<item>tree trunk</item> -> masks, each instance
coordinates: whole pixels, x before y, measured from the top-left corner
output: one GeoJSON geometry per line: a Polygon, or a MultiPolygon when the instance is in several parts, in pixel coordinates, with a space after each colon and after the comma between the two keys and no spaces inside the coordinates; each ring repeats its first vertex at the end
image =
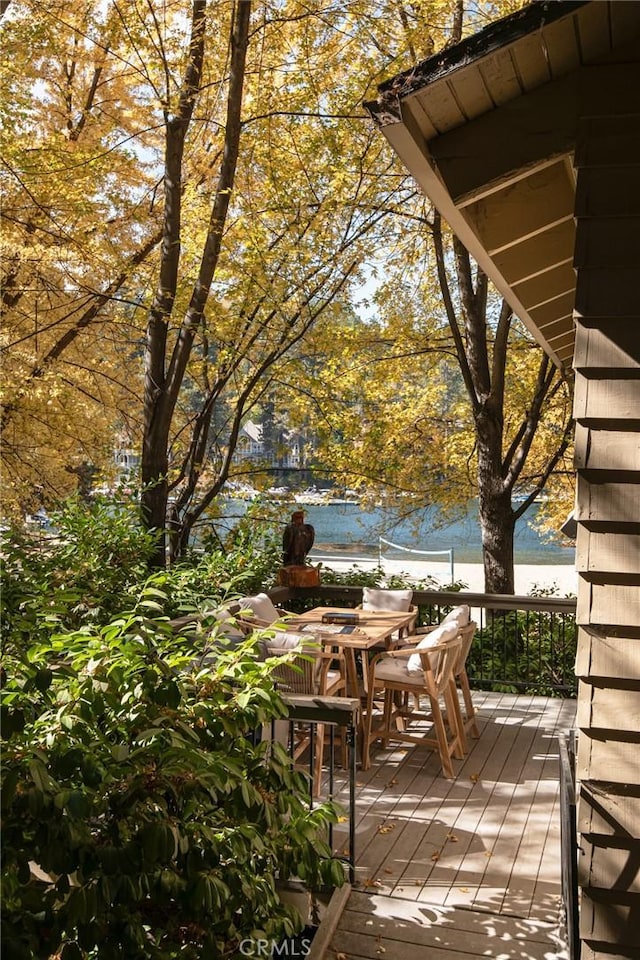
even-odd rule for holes
{"type": "Polygon", "coordinates": [[[478,505],[482,539],[485,592],[499,594],[513,594],[515,589],[514,566],[514,531],[516,518],[511,505],[511,487],[505,484],[502,474],[502,445],[503,439],[502,410],[495,407],[490,399],[477,411],[475,417],[478,446],[478,505]]]}
{"type": "Polygon", "coordinates": [[[235,7],[231,25],[231,56],[226,128],[223,157],[199,274],[186,315],[181,324],[168,360],[169,330],[175,302],[180,264],[182,184],[184,148],[200,87],[205,49],[206,0],[194,0],[189,58],[175,116],[166,119],[164,228],[158,287],[149,313],[145,361],[145,388],[141,510],[146,529],[157,529],[159,536],[157,549],[152,561],[153,566],[164,567],[166,560],[166,529],[169,488],[169,447],[173,419],[196,333],[201,322],[218,261],[222,236],[232,192],[238,155],[243,87],[251,8],[250,0],[244,0],[235,7]]]}
{"type": "Polygon", "coordinates": [[[513,594],[515,590],[514,567],[514,536],[515,520],[511,505],[509,492],[499,496],[479,497],[479,514],[481,527],[484,575],[485,579],[485,592],[492,594],[513,594]]]}

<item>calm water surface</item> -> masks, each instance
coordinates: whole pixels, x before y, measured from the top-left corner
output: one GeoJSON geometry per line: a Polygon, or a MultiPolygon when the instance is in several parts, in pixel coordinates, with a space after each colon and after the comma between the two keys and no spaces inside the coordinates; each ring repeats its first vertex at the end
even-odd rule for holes
{"type": "MultiPolygon", "coordinates": [[[[399,520],[395,512],[386,508],[363,510],[358,504],[352,503],[313,505],[291,505],[291,511],[303,508],[306,521],[315,527],[315,543],[313,553],[350,553],[361,556],[378,556],[379,536],[397,545],[415,550],[434,551],[454,549],[456,562],[482,563],[480,530],[476,502],[472,501],[465,512],[454,522],[442,525],[440,512],[434,507],[425,508],[408,520],[399,520]]],[[[539,506],[534,504],[516,525],[515,542],[515,562],[521,564],[573,564],[575,559],[574,546],[564,546],[540,535],[533,527],[539,506]]],[[[241,501],[229,501],[228,514],[243,512],[247,505],[241,501]]],[[[398,552],[384,547],[385,556],[401,557],[398,552]]]]}

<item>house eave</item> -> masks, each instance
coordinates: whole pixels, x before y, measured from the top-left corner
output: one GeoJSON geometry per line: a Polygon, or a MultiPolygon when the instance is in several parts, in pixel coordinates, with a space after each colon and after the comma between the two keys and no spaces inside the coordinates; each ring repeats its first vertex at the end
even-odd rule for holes
{"type": "Polygon", "coordinates": [[[378,99],[365,105],[376,124],[430,200],[557,366],[569,370],[574,350],[573,300],[575,296],[575,275],[573,269],[575,188],[574,157],[578,135],[579,102],[591,98],[595,110],[607,111],[606,92],[620,88],[620,97],[637,96],[631,71],[637,70],[637,39],[640,32],[640,3],[613,4],[603,0],[537,2],[380,85],[378,99]]]}

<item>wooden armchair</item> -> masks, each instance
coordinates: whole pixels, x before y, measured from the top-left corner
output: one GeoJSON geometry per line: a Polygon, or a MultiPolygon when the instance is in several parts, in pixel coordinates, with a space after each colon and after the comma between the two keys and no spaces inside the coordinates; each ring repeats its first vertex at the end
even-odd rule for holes
{"type": "Polygon", "coordinates": [[[233,605],[237,625],[243,632],[248,633],[255,629],[264,628],[280,622],[284,623],[287,619],[295,615],[274,605],[266,593],[259,593],[253,596],[242,597],[233,605]]]}
{"type": "MultiPolygon", "coordinates": [[[[461,734],[462,745],[465,753],[468,752],[467,733],[471,732],[472,737],[477,740],[480,736],[466,665],[473,641],[476,629],[476,625],[472,620],[461,627],[460,634],[462,641],[456,664],[454,668],[454,674],[457,687],[461,689],[465,711],[462,717],[461,734]]],[[[438,626],[417,628],[417,637],[430,633],[435,630],[438,626]]]]}
{"type": "Polygon", "coordinates": [[[367,713],[365,723],[363,769],[370,767],[370,745],[380,738],[384,747],[390,739],[425,745],[438,752],[445,777],[454,778],[451,756],[460,759],[464,756],[461,735],[462,719],[455,684],[454,671],[462,644],[459,629],[443,630],[441,641],[428,644],[425,636],[415,648],[409,646],[376,655],[369,666],[367,713]],[[405,724],[415,719],[431,721],[435,735],[430,737],[420,733],[407,731],[405,724]],[[381,722],[374,726],[374,698],[377,691],[384,692],[384,705],[381,722]],[[395,694],[411,694],[416,703],[425,698],[428,704],[427,712],[408,708],[408,699],[395,694]],[[448,720],[445,724],[445,712],[448,720]]]}
{"type": "MultiPolygon", "coordinates": [[[[363,587],[363,602],[355,608],[359,610],[381,612],[385,611],[394,612],[409,612],[413,614],[413,618],[407,629],[407,634],[413,634],[418,613],[418,607],[412,603],[413,593],[412,589],[399,589],[371,588],[363,587]]],[[[393,645],[400,637],[395,637],[390,644],[393,645]]]]}

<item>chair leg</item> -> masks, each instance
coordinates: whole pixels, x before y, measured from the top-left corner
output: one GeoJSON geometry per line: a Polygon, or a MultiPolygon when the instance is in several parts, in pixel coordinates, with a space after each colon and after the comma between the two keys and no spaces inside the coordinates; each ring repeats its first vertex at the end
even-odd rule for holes
{"type": "Polygon", "coordinates": [[[368,685],[367,698],[367,707],[363,725],[362,766],[363,771],[369,769],[370,765],[370,745],[372,742],[373,706],[375,690],[375,685],[371,679],[368,685]]]}
{"type": "Polygon", "coordinates": [[[473,738],[478,739],[480,735],[476,720],[476,714],[471,692],[467,673],[465,667],[458,675],[458,680],[462,691],[465,708],[465,727],[470,728],[473,738]]]}
{"type": "Polygon", "coordinates": [[[453,713],[452,722],[455,727],[452,732],[458,736],[461,751],[463,756],[468,752],[468,748],[465,729],[465,724],[463,719],[455,679],[453,677],[450,685],[451,701],[453,713]]]}
{"type": "Polygon", "coordinates": [[[451,730],[452,738],[450,747],[450,751],[456,759],[463,759],[465,754],[463,747],[462,730],[462,718],[454,679],[453,677],[450,684],[443,692],[447,715],[451,720],[451,730]]]}
{"type": "Polygon", "coordinates": [[[444,776],[449,779],[454,779],[454,774],[449,749],[449,745],[443,715],[437,700],[432,700],[431,704],[434,729],[436,733],[439,753],[444,776]]]}
{"type": "Polygon", "coordinates": [[[387,747],[391,730],[391,725],[393,714],[393,691],[385,688],[384,698],[383,719],[383,723],[381,741],[384,749],[387,747]]]}

